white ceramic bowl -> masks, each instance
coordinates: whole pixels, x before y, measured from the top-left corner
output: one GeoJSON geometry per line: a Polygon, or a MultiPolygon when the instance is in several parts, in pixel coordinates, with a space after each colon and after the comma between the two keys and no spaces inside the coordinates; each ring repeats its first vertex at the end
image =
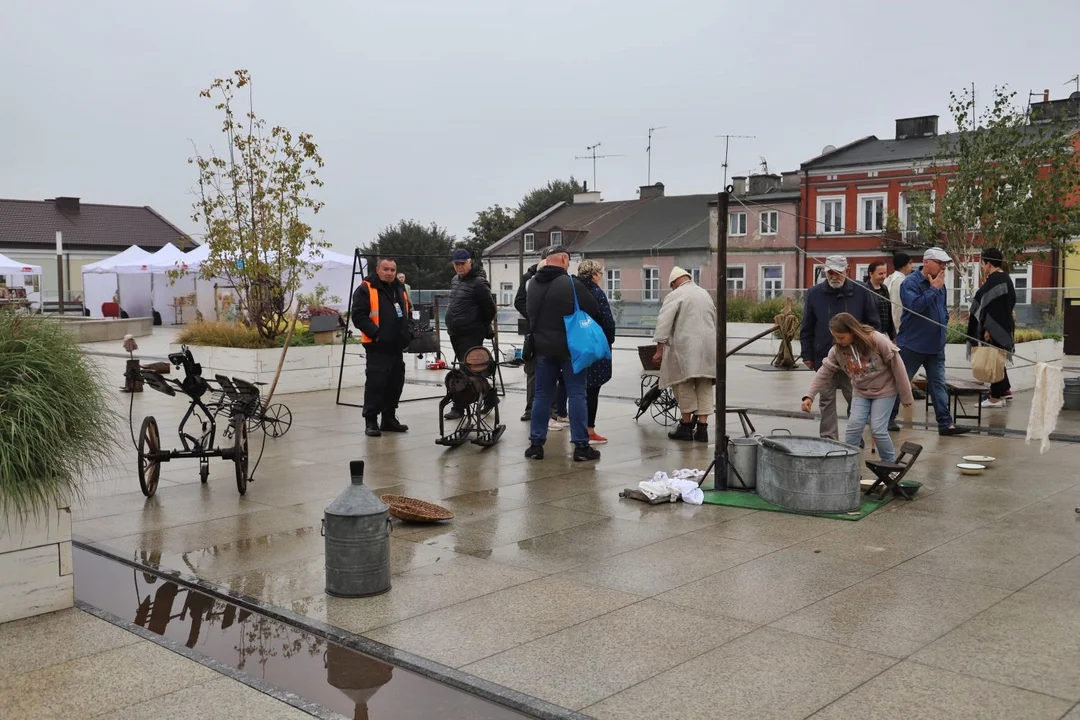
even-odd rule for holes
{"type": "Polygon", "coordinates": [[[966,463],[973,463],[977,464],[988,465],[996,460],[996,457],[981,455],[969,455],[962,458],[966,463]]]}
{"type": "Polygon", "coordinates": [[[987,466],[977,463],[962,463],[957,465],[957,467],[963,475],[981,475],[985,470],[987,466]]]}

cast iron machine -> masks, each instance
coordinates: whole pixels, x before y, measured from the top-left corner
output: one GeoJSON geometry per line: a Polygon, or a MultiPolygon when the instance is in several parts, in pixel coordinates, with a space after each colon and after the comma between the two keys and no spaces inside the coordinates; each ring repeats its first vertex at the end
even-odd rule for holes
{"type": "Polygon", "coordinates": [[[158,485],[161,463],[177,459],[198,458],[201,483],[208,482],[210,458],[217,457],[234,462],[237,491],[243,496],[249,480],[248,424],[260,411],[260,395],[255,385],[233,378],[234,387],[241,389],[233,396],[229,396],[220,388],[215,388],[202,375],[202,366],[195,362],[189,349],[185,345],[181,351],[168,356],[170,363],[178,369],[184,368],[183,380],[168,378],[155,370],[141,369],[142,380],[153,389],[168,396],[175,396],[178,391],[190,398],[190,404],[177,429],[182,449],[163,450],[157,421],[153,416],[144,417],[137,442],[139,482],[143,495],[153,497],[158,485]],[[219,416],[227,422],[222,434],[227,444],[216,448],[215,443],[219,416]],[[185,429],[193,420],[199,428],[192,434],[185,429]],[[209,392],[212,396],[208,404],[203,399],[209,392]]]}
{"type": "MultiPolygon", "coordinates": [[[[467,442],[472,434],[476,436],[471,442],[481,447],[491,447],[497,443],[505,431],[505,425],[500,424],[499,405],[499,393],[493,382],[499,366],[491,352],[485,348],[477,346],[467,351],[461,361],[448,371],[444,381],[447,392],[438,405],[440,436],[435,442],[439,445],[455,448],[467,442]],[[465,411],[452,432],[447,433],[443,416],[446,406],[453,403],[465,411]],[[493,414],[493,422],[488,422],[488,417],[493,414]]],[[[521,363],[518,359],[505,364],[514,365],[521,363]]]]}

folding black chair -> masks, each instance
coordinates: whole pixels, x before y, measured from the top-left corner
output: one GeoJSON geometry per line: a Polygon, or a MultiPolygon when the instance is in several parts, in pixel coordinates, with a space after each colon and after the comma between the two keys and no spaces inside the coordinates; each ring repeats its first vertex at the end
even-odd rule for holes
{"type": "Polygon", "coordinates": [[[864,492],[871,495],[879,486],[883,486],[878,497],[882,498],[890,491],[910,501],[912,498],[900,482],[913,465],[924,448],[920,445],[910,442],[905,442],[901,447],[895,462],[888,462],[871,460],[866,462],[866,466],[876,477],[875,482],[864,492]]]}

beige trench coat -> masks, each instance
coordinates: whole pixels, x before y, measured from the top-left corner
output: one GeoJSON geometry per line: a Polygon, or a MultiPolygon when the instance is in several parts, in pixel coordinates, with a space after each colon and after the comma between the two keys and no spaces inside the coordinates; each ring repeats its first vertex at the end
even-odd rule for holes
{"type": "Polygon", "coordinates": [[[670,293],[662,304],[653,338],[656,343],[665,343],[659,378],[660,387],[668,387],[689,380],[700,378],[716,380],[716,307],[708,292],[692,282],[686,282],[670,293]]]}

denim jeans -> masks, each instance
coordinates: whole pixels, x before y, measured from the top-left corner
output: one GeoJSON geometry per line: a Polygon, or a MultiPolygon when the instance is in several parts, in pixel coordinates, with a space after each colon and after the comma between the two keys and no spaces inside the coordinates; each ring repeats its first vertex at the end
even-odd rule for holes
{"type": "Polygon", "coordinates": [[[553,407],[556,417],[561,418],[567,417],[568,409],[568,392],[565,384],[560,376],[558,381],[555,399],[555,404],[553,407]]]}
{"type": "MultiPolygon", "coordinates": [[[[953,419],[949,410],[949,400],[945,375],[945,356],[944,351],[934,354],[924,354],[901,348],[900,353],[906,369],[909,380],[914,377],[920,368],[924,368],[928,383],[928,389],[935,413],[939,431],[947,429],[953,426],[953,419]]],[[[899,413],[900,403],[897,397],[890,418],[891,423],[899,413]]]]}
{"type": "Polygon", "coordinates": [[[586,371],[574,374],[571,359],[560,359],[548,356],[538,356],[535,360],[535,394],[531,417],[530,440],[533,445],[543,445],[546,440],[551,407],[560,373],[567,392],[571,437],[571,442],[576,445],[588,445],[586,387],[586,371]]]}
{"type": "Polygon", "coordinates": [[[879,456],[882,461],[891,462],[895,461],[895,450],[888,430],[891,414],[898,397],[894,395],[873,399],[855,395],[852,399],[850,412],[846,427],[845,442],[850,445],[858,446],[862,438],[865,426],[869,420],[872,434],[875,440],[879,456]]]}

